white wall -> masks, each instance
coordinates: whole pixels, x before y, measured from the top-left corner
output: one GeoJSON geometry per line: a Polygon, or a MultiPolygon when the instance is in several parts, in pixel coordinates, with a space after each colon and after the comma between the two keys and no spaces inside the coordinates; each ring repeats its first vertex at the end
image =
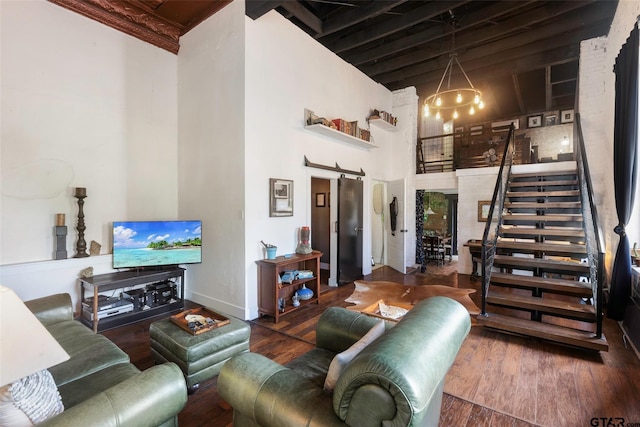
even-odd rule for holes
{"type": "MultiPolygon", "coordinates": [[[[457,243],[459,254],[457,268],[458,273],[471,274],[472,270],[472,264],[469,249],[463,245],[470,239],[482,240],[486,222],[478,222],[477,216],[478,201],[491,201],[498,173],[500,167],[464,169],[456,171],[458,187],[458,238],[457,243]]],[[[543,164],[525,165],[514,165],[511,173],[526,173],[539,171],[575,170],[575,162],[556,162],[543,164]]]]}
{"type": "Polygon", "coordinates": [[[499,170],[498,166],[485,168],[464,169],[456,171],[458,183],[458,216],[457,245],[459,253],[457,269],[458,273],[471,274],[472,270],[472,266],[471,259],[468,248],[463,245],[470,239],[482,239],[486,222],[479,222],[477,219],[477,213],[478,201],[490,201],[492,198],[497,176],[499,170]]]}
{"type": "MultiPolygon", "coordinates": [[[[619,239],[613,231],[618,222],[615,210],[615,203],[613,179],[613,142],[614,120],[615,78],[613,67],[621,46],[626,40],[640,14],[640,2],[627,0],[619,2],[608,36],[588,40],[581,42],[579,84],[579,108],[585,142],[594,188],[597,207],[606,240],[606,263],[610,266],[615,256],[619,239]]],[[[627,230],[631,245],[635,241],[640,242],[640,215],[638,211],[640,204],[640,194],[636,196],[636,209],[632,215],[632,221],[627,230]]]]}
{"type": "Polygon", "coordinates": [[[400,118],[397,125],[397,130],[393,136],[392,154],[388,158],[389,165],[393,165],[393,171],[396,176],[406,178],[406,186],[405,205],[406,209],[405,240],[405,266],[416,266],[416,175],[416,144],[418,132],[418,98],[415,86],[393,91],[393,113],[400,118]]]}
{"type": "MultiPolygon", "coordinates": [[[[392,93],[373,81],[329,51],[273,10],[256,21],[246,18],[246,110],[245,204],[246,208],[246,264],[247,302],[251,317],[257,316],[257,268],[254,261],[263,257],[260,240],[277,245],[279,255],[295,251],[298,228],[310,224],[311,202],[310,180],[312,176],[335,179],[339,174],[305,167],[303,159],[305,154],[311,162],[332,166],[337,162],[344,169],[365,171],[364,184],[365,215],[364,222],[364,258],[365,274],[370,268],[371,240],[371,212],[369,208],[373,180],[386,181],[412,175],[413,170],[406,170],[404,160],[398,160],[407,153],[406,148],[394,144],[394,134],[371,126],[371,132],[379,148],[373,149],[361,148],[304,130],[304,108],[310,109],[320,116],[358,121],[361,127],[366,127],[365,119],[371,109],[376,108],[396,113],[392,108],[392,93]],[[269,177],[294,180],[294,216],[269,218],[269,177]]],[[[406,116],[399,118],[399,123],[412,119],[406,116]]]]}
{"type": "MultiPolygon", "coordinates": [[[[234,2],[183,37],[178,57],[48,2],[2,2],[2,194],[2,281],[25,299],[65,291],[78,301],[77,272],[92,265],[96,274],[111,271],[110,255],[52,262],[54,214],[64,213],[72,230],[76,209],[73,187],[87,187],[85,240],[103,243],[103,254],[111,251],[111,221],[118,220],[190,218],[203,220],[203,264],[188,267],[185,296],[243,318],[257,316],[255,260],[261,258],[260,239],[279,245],[281,253],[294,251],[298,227],[310,223],[310,177],[337,178],[338,174],[303,167],[303,155],[318,163],[365,171],[365,205],[371,201],[371,182],[413,177],[412,144],[395,145],[396,138],[416,138],[403,130],[398,136],[376,128],[370,129],[378,148],[370,150],[346,144],[308,132],[303,127],[303,108],[311,108],[320,114],[359,121],[362,127],[371,108],[393,111],[394,105],[403,105],[399,120],[406,129],[416,128],[414,107],[393,99],[393,94],[344,62],[274,11],[256,22],[244,17],[244,2],[234,2]],[[268,217],[268,180],[271,176],[295,180],[293,218],[268,217]]],[[[364,258],[371,256],[371,213],[366,208],[364,258]]],[[[75,232],[71,231],[66,250],[73,254],[75,232]]]]}
{"type": "Polygon", "coordinates": [[[75,297],[78,292],[74,277],[83,266],[96,265],[96,270],[108,269],[102,260],[106,257],[50,262],[54,255],[54,222],[56,213],[65,213],[68,228],[67,249],[70,258],[75,252],[77,203],[72,196],[74,186],[86,187],[88,195],[84,205],[87,243],[94,240],[101,244],[103,255],[111,251],[111,222],[115,220],[172,219],[178,215],[177,182],[177,59],[174,55],[46,1],[0,1],[0,30],[2,59],[0,148],[1,152],[0,260],[3,285],[14,288],[20,296],[36,297],[65,289],[75,297]],[[24,268],[13,264],[45,260],[39,268],[61,270],[67,274],[42,274],[28,282],[14,282],[16,269],[24,268]]]}
{"type": "Polygon", "coordinates": [[[551,158],[556,161],[558,153],[569,153],[573,152],[573,123],[569,123],[528,129],[523,132],[525,136],[531,138],[531,144],[538,146],[538,159],[551,158]],[[567,145],[562,144],[566,138],[567,145]]]}
{"type": "Polygon", "coordinates": [[[179,212],[181,217],[203,220],[203,264],[189,266],[185,280],[187,285],[186,298],[245,319],[246,297],[245,293],[244,230],[245,169],[244,165],[245,145],[244,137],[245,129],[244,111],[245,105],[244,66],[244,2],[234,1],[181,38],[181,48],[178,56],[179,164],[179,212]]]}

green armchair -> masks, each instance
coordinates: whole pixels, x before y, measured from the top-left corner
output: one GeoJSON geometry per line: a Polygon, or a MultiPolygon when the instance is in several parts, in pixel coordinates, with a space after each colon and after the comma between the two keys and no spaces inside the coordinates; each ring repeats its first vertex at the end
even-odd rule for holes
{"type": "Polygon", "coordinates": [[[178,425],[178,414],[187,403],[187,389],[182,371],[173,363],[166,363],[141,371],[131,363],[128,355],[102,335],[94,333],[74,318],[71,300],[69,294],[57,294],[25,302],[28,307],[70,356],[69,360],[49,368],[62,399],[65,408],[63,412],[38,425],[49,427],[101,426],[142,427],[174,427],[178,425]]]}
{"type": "Polygon", "coordinates": [[[367,332],[379,320],[359,313],[336,307],[326,310],[318,321],[315,348],[284,366],[258,354],[246,353],[230,359],[221,370],[218,380],[218,393],[234,408],[234,426],[342,426],[346,425],[371,426],[436,426],[439,420],[445,376],[470,330],[470,317],[466,309],[456,301],[443,297],[434,297],[419,303],[397,324],[388,321],[386,332],[370,344],[347,365],[338,379],[333,393],[325,391],[323,387],[328,368],[334,356],[348,348],[367,332]]]}

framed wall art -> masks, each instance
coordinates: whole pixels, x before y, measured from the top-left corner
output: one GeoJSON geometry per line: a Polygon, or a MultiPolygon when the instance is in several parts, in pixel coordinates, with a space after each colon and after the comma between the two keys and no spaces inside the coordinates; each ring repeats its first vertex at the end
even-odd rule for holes
{"type": "Polygon", "coordinates": [[[542,115],[535,115],[533,116],[529,116],[528,118],[527,127],[530,128],[534,128],[541,127],[542,125],[542,115]]]}
{"type": "Polygon", "coordinates": [[[568,123],[572,123],[574,120],[574,110],[572,109],[570,110],[565,110],[561,111],[560,118],[560,122],[561,124],[568,123]]]}
{"type": "Polygon", "coordinates": [[[316,199],[315,206],[318,207],[325,207],[326,205],[326,194],[324,193],[316,193],[316,199]]]}
{"type": "Polygon", "coordinates": [[[553,126],[557,124],[558,124],[558,117],[557,110],[556,112],[546,113],[545,112],[544,119],[544,126],[553,126]]]}
{"type": "Polygon", "coordinates": [[[276,179],[272,178],[270,180],[270,217],[293,216],[293,180],[276,179]]]}
{"type": "Polygon", "coordinates": [[[483,131],[483,125],[474,125],[476,126],[472,126],[469,128],[470,134],[471,136],[475,136],[482,135],[483,131]]]}
{"type": "Polygon", "coordinates": [[[478,222],[486,222],[488,218],[490,208],[491,204],[491,201],[478,201],[478,203],[477,218],[478,222]]]}

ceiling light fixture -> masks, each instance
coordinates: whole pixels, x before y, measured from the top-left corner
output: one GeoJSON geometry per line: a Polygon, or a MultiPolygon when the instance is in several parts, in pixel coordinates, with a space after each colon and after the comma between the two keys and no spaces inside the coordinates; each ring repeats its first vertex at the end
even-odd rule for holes
{"type": "Polygon", "coordinates": [[[468,107],[468,113],[471,115],[475,114],[476,108],[483,109],[485,104],[482,99],[482,92],[474,87],[466,73],[457,58],[457,54],[455,51],[455,30],[452,34],[452,52],[450,55],[449,60],[436,91],[425,99],[423,108],[425,117],[429,116],[431,108],[437,110],[436,119],[441,117],[440,111],[453,110],[452,117],[456,120],[459,116],[458,111],[468,107]],[[469,87],[465,87],[451,88],[451,80],[454,64],[458,66],[469,87]],[[444,80],[447,79],[447,83],[446,90],[442,88],[444,80]]]}
{"type": "Polygon", "coordinates": [[[431,193],[429,191],[428,196],[428,208],[425,214],[430,215],[432,215],[436,213],[432,210],[430,202],[430,197],[431,193]]]}

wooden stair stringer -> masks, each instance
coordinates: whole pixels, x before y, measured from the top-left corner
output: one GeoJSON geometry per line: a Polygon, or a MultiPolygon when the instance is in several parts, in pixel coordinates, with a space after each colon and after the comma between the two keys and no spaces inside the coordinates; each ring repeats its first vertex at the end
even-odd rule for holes
{"type": "Polygon", "coordinates": [[[576,176],[577,173],[575,169],[570,170],[546,171],[542,172],[540,171],[536,172],[516,173],[512,173],[511,178],[512,181],[516,181],[520,179],[538,178],[538,179],[542,178],[562,176],[576,176]]]}
{"type": "Polygon", "coordinates": [[[570,303],[552,299],[521,295],[510,295],[499,292],[490,292],[487,296],[487,302],[494,305],[522,310],[535,311],[560,317],[584,321],[593,323],[595,320],[595,308],[591,305],[575,303],[570,303]]]}
{"type": "Polygon", "coordinates": [[[502,252],[508,251],[512,253],[524,253],[522,254],[543,253],[549,255],[570,257],[574,256],[585,257],[587,253],[585,245],[573,244],[569,243],[565,244],[536,242],[530,242],[499,240],[497,247],[502,252]]]}
{"type": "Polygon", "coordinates": [[[608,344],[605,337],[597,338],[594,333],[550,324],[523,319],[491,313],[484,315],[479,315],[476,320],[479,324],[489,328],[532,337],[596,351],[608,351],[608,344]]]}
{"type": "Polygon", "coordinates": [[[582,298],[592,298],[592,292],[590,284],[573,280],[560,279],[554,278],[546,278],[535,276],[528,276],[511,274],[494,272],[491,277],[491,283],[497,286],[503,286],[521,289],[539,289],[544,292],[548,292],[565,295],[570,295],[582,298]]]}
{"type": "Polygon", "coordinates": [[[546,173],[512,174],[508,185],[504,206],[507,211],[503,216],[496,248],[497,254],[493,255],[490,282],[485,299],[485,314],[478,316],[478,324],[504,332],[525,335],[568,345],[600,351],[608,351],[608,345],[604,336],[597,338],[593,324],[598,321],[591,284],[585,278],[590,277],[590,265],[580,261],[587,258],[581,203],[576,169],[546,173]]]}

